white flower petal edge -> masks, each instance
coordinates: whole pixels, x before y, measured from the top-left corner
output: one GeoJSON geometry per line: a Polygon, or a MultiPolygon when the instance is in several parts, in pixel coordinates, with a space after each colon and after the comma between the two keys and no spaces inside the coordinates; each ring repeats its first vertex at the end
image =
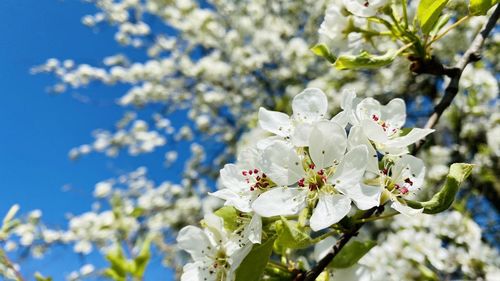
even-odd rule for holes
{"type": "Polygon", "coordinates": [[[357,207],[361,210],[366,210],[376,206],[380,206],[380,198],[382,193],[382,189],[377,186],[370,186],[362,184],[359,184],[354,186],[348,190],[348,196],[353,200],[357,207]]]}
{"type": "Polygon", "coordinates": [[[252,205],[254,212],[263,217],[269,217],[283,215],[283,216],[296,214],[306,207],[306,199],[308,190],[301,188],[297,188],[277,187],[263,193],[256,199],[252,205]]]}
{"type": "Polygon", "coordinates": [[[271,111],[261,107],[259,110],[258,116],[259,120],[259,124],[261,128],[277,135],[283,137],[289,136],[292,130],[292,124],[289,116],[281,112],[271,111]]]}
{"type": "Polygon", "coordinates": [[[280,141],[282,142],[276,142],[271,145],[264,151],[261,166],[264,172],[278,185],[290,185],[296,183],[301,178],[302,178],[305,172],[302,166],[302,162],[292,146],[290,144],[280,141]]]}
{"type": "Polygon", "coordinates": [[[408,206],[404,205],[398,201],[396,200],[394,200],[391,205],[391,209],[392,208],[402,214],[410,217],[421,213],[423,212],[423,208],[421,209],[414,209],[408,206]]]}
{"type": "Polygon", "coordinates": [[[330,121],[324,121],[316,124],[311,133],[309,141],[309,153],[315,165],[320,169],[332,166],[335,161],[339,161],[344,154],[347,146],[347,136],[345,131],[342,127],[335,123],[330,121]]]}
{"type": "Polygon", "coordinates": [[[296,96],[294,98],[292,102],[293,118],[299,120],[306,122],[311,122],[319,120],[325,117],[327,110],[328,103],[327,98],[323,91],[319,89],[315,88],[308,88],[296,96]]]}
{"type": "Polygon", "coordinates": [[[187,252],[192,256],[194,260],[205,257],[206,255],[214,251],[212,244],[209,238],[203,230],[197,227],[193,226],[187,226],[181,229],[177,237],[177,243],[179,247],[187,252]]]}
{"type": "Polygon", "coordinates": [[[310,219],[310,226],[313,231],[318,231],[326,228],[336,223],[349,213],[351,206],[351,200],[346,196],[339,194],[333,194],[319,193],[319,200],[317,205],[313,211],[313,213],[310,219]]]}
{"type": "Polygon", "coordinates": [[[383,7],[387,2],[387,0],[343,0],[343,2],[347,10],[353,14],[360,17],[369,17],[373,16],[377,13],[379,8],[383,7]]]}

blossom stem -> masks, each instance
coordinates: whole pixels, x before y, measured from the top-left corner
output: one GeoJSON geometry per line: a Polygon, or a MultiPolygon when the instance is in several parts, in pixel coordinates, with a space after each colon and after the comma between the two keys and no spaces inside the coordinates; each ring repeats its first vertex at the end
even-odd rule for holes
{"type": "Polygon", "coordinates": [[[394,212],[396,213],[393,213],[385,215],[370,217],[357,220],[356,223],[364,223],[378,220],[383,219],[391,218],[392,217],[399,214],[399,212],[394,212]]]}
{"type": "Polygon", "coordinates": [[[16,278],[16,281],[23,281],[25,280],[21,274],[10,260],[6,253],[0,248],[0,263],[4,264],[8,269],[12,270],[16,278]]]}

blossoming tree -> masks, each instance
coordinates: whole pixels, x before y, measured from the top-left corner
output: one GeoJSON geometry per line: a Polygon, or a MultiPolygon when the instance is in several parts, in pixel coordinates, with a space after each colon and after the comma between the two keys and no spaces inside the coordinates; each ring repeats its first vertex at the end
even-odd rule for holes
{"type": "MultiPolygon", "coordinates": [[[[126,114],[115,131],[101,130],[94,132],[95,142],[72,149],[70,156],[75,158],[95,150],[113,156],[126,147],[131,155],[151,152],[177,141],[200,142],[191,144],[192,157],[187,161],[182,183],[165,182],[157,186],[147,179],[143,167],[117,180],[98,182],[93,195],[109,200],[111,209],[89,212],[71,219],[68,230],[47,230],[36,211],[23,220],[15,219],[16,207],[4,218],[0,239],[13,250],[17,244],[29,248],[34,255],[42,255],[47,248],[58,243],[73,244],[75,253],[89,254],[95,246],[105,254],[110,266],[98,271],[90,263],[68,277],[73,280],[100,275],[116,280],[142,279],[152,254],[161,255],[168,266],[177,267],[181,280],[437,280],[447,277],[497,279],[500,262],[498,252],[482,241],[479,228],[467,215],[467,208],[456,207],[448,223],[444,211],[452,206],[460,186],[472,173],[472,184],[466,185],[467,190],[488,190],[484,193],[498,209],[497,175],[499,150],[498,84],[495,78],[498,35],[487,41],[494,29],[500,12],[496,1],[472,0],[467,4],[444,1],[408,1],[366,0],[269,2],[265,1],[215,1],[196,3],[192,1],[93,1],[101,11],[82,20],[88,26],[98,26],[106,22],[117,26],[116,38],[119,43],[146,50],[149,60],[144,63],[132,62],[123,54],[104,59],[105,68],[52,59],[33,71],[52,72],[61,80],[52,89],[59,93],[97,81],[107,84],[125,83],[133,86],[119,101],[121,106],[162,104],[165,109],[146,119],[140,111],[126,114]],[[438,101],[424,123],[406,118],[426,101],[438,101]],[[151,14],[176,31],[172,35],[154,31],[145,18],[151,14]],[[175,126],[168,118],[175,110],[184,110],[195,126],[175,126]],[[445,147],[449,137],[456,147],[451,151],[445,147]],[[218,178],[217,190],[209,187],[211,180],[218,178]],[[172,234],[177,237],[175,246],[167,242],[172,234]],[[481,139],[479,143],[465,144],[462,140],[481,139]],[[442,135],[446,127],[456,134],[442,135]],[[481,250],[486,255],[477,257],[473,252],[481,250]],[[131,245],[131,250],[124,251],[122,244],[131,245]]],[[[2,250],[0,257],[0,272],[8,278],[22,280],[22,273],[2,250]]],[[[179,152],[172,150],[165,152],[166,163],[174,162],[179,152]]],[[[49,280],[39,274],[38,280],[49,280]]]]}

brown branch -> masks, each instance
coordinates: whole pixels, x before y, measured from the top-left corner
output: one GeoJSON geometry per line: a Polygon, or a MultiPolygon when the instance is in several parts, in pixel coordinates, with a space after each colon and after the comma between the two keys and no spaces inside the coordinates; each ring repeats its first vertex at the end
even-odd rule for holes
{"type": "MultiPolygon", "coordinates": [[[[317,265],[307,272],[303,273],[299,273],[295,278],[294,281],[313,281],[318,277],[341,250],[350,240],[352,238],[357,235],[359,230],[365,223],[358,223],[349,231],[343,234],[341,237],[333,247],[330,252],[317,263],[317,265]]],[[[383,206],[378,207],[374,207],[370,209],[363,214],[362,219],[370,217],[377,211],[383,210],[383,206]]]]}
{"type": "MultiPolygon", "coordinates": [[[[458,86],[461,75],[465,68],[470,63],[480,59],[480,50],[486,39],[489,35],[491,31],[495,26],[500,14],[500,3],[492,15],[479,33],[475,38],[469,47],[455,67],[451,68],[441,65],[439,69],[441,75],[445,75],[450,76],[451,80],[446,89],[443,97],[436,106],[425,127],[426,128],[433,128],[437,123],[441,115],[449,106],[458,92],[458,86]]],[[[324,270],[327,266],[350,240],[352,238],[357,235],[364,223],[358,223],[348,232],[343,234],[328,254],[319,261],[312,269],[305,273],[300,273],[295,277],[294,281],[314,281],[324,270]]],[[[364,213],[363,218],[371,217],[379,208],[375,207],[364,213]]],[[[416,154],[422,145],[420,142],[415,148],[412,154],[416,154]]],[[[422,73],[429,68],[423,68],[422,73]]],[[[433,59],[434,63],[439,63],[438,61],[433,59]]],[[[437,73],[426,72],[432,74],[439,74],[437,73]]]]}
{"type": "MultiPolygon", "coordinates": [[[[435,127],[444,111],[449,107],[457,94],[459,89],[459,81],[464,70],[469,63],[477,61],[481,59],[481,49],[486,39],[498,21],[500,14],[500,5],[497,5],[493,13],[487,22],[476,36],[467,50],[455,66],[452,69],[442,66],[435,69],[443,69],[439,74],[448,76],[451,78],[443,96],[439,102],[435,107],[433,113],[429,118],[424,128],[431,129],[435,127]]],[[[421,73],[437,74],[440,72],[434,72],[427,70],[431,67],[422,67],[420,74],[421,73]]],[[[423,144],[422,140],[421,142],[417,143],[413,151],[415,153],[419,151],[423,144]]],[[[437,64],[441,64],[436,60],[430,60],[433,67],[437,64]]]]}

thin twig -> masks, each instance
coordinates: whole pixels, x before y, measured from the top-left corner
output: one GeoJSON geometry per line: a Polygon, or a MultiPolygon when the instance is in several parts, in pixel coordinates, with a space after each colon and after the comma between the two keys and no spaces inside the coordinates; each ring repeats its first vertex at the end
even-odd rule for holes
{"type": "MultiPolygon", "coordinates": [[[[483,45],[499,18],[500,14],[500,5],[497,5],[492,15],[482,29],[476,36],[470,46],[458,62],[453,69],[456,69],[450,75],[450,81],[443,96],[439,102],[435,107],[433,113],[429,118],[425,126],[426,129],[431,129],[435,127],[444,111],[449,107],[457,94],[459,89],[459,82],[462,74],[465,68],[469,63],[477,61],[481,58],[480,52],[483,45]]],[[[416,144],[414,151],[413,149],[414,154],[419,151],[423,144],[423,141],[416,144]]]]}
{"type": "MultiPolygon", "coordinates": [[[[437,123],[444,110],[449,106],[458,92],[458,85],[462,72],[469,63],[480,59],[479,53],[481,48],[489,34],[496,24],[500,14],[500,5],[497,5],[494,12],[480,32],[475,38],[465,53],[455,67],[457,71],[454,73],[449,73],[451,79],[446,89],[443,97],[435,108],[433,113],[426,124],[425,128],[433,128],[437,123]]],[[[348,232],[343,234],[329,253],[318,262],[312,269],[305,273],[300,273],[295,277],[294,281],[314,281],[324,270],[327,266],[350,240],[352,238],[358,234],[358,232],[365,223],[358,223],[348,232]]],[[[379,208],[375,207],[366,212],[361,219],[368,219],[379,208]]],[[[418,144],[413,152],[414,155],[419,149],[421,144],[418,144]]]]}
{"type": "Polygon", "coordinates": [[[21,274],[16,268],[7,255],[1,248],[0,251],[0,262],[4,264],[8,269],[12,270],[17,280],[15,281],[23,281],[25,280],[21,274]]]}

